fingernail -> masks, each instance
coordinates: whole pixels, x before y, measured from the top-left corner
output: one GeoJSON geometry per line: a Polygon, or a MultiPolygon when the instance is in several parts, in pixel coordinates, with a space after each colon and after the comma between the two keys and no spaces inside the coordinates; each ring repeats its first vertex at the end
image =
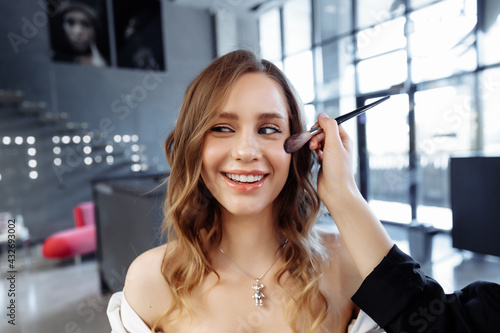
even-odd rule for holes
{"type": "Polygon", "coordinates": [[[322,112],[323,113],[321,113],[317,116],[323,118],[328,118],[328,115],[322,112]]]}
{"type": "Polygon", "coordinates": [[[309,149],[312,150],[313,145],[313,141],[309,141],[309,149]]]}

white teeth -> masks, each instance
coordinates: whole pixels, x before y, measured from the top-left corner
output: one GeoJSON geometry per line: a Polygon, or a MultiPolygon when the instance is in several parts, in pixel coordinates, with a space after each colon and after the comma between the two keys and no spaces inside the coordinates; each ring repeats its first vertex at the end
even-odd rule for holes
{"type": "Polygon", "coordinates": [[[225,175],[231,180],[243,183],[251,183],[259,181],[265,176],[263,175],[246,175],[230,174],[226,173],[225,175]]]}

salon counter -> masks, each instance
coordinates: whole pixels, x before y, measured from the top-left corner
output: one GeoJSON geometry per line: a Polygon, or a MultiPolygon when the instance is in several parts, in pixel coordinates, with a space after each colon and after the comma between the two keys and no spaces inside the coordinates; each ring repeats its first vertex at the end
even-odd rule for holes
{"type": "Polygon", "coordinates": [[[93,198],[95,203],[95,207],[98,249],[97,253],[102,293],[119,291],[123,288],[128,267],[136,257],[147,250],[162,244],[162,240],[160,236],[162,219],[162,206],[166,191],[166,184],[162,184],[164,179],[169,175],[163,174],[154,174],[150,175],[137,175],[112,178],[97,178],[92,180],[93,198]]]}

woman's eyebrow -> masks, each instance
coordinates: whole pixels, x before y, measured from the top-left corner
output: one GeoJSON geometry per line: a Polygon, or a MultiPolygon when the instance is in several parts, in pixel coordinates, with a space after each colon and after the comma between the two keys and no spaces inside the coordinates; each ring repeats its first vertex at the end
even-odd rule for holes
{"type": "MultiPolygon", "coordinates": [[[[258,120],[265,119],[278,119],[286,121],[285,116],[280,113],[274,112],[269,112],[267,113],[262,113],[258,115],[258,120]]],[[[239,118],[237,114],[230,112],[224,111],[219,114],[219,118],[229,119],[236,120],[239,118]]]]}
{"type": "Polygon", "coordinates": [[[279,113],[263,113],[259,115],[258,119],[276,119],[285,120],[285,116],[279,113]]]}
{"type": "Polygon", "coordinates": [[[238,118],[237,114],[230,112],[224,111],[219,114],[218,118],[222,118],[227,119],[237,120],[238,118]]]}

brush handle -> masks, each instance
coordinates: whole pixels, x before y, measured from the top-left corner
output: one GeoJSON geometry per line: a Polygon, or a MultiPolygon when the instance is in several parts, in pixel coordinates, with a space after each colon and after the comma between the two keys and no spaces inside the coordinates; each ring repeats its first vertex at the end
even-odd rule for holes
{"type": "MultiPolygon", "coordinates": [[[[363,113],[369,109],[381,103],[390,98],[390,96],[386,96],[376,101],[369,104],[365,105],[346,114],[335,118],[335,119],[339,125],[340,124],[350,119],[363,113]]],[[[313,136],[322,132],[322,129],[318,126],[317,122],[309,131],[311,134],[313,136]]]]}
{"type": "Polygon", "coordinates": [[[390,96],[386,96],[382,98],[381,98],[376,101],[361,107],[344,115],[335,118],[335,119],[339,125],[340,124],[358,115],[363,113],[369,109],[385,101],[390,98],[390,96]]]}
{"type": "MultiPolygon", "coordinates": [[[[296,133],[287,139],[284,144],[284,148],[287,153],[291,153],[296,151],[302,147],[306,143],[314,136],[324,131],[317,123],[311,128],[311,129],[305,132],[296,133]]],[[[347,120],[352,118],[381,103],[386,100],[390,98],[390,96],[386,96],[376,101],[361,107],[353,111],[341,116],[334,119],[340,124],[347,120]]]]}

